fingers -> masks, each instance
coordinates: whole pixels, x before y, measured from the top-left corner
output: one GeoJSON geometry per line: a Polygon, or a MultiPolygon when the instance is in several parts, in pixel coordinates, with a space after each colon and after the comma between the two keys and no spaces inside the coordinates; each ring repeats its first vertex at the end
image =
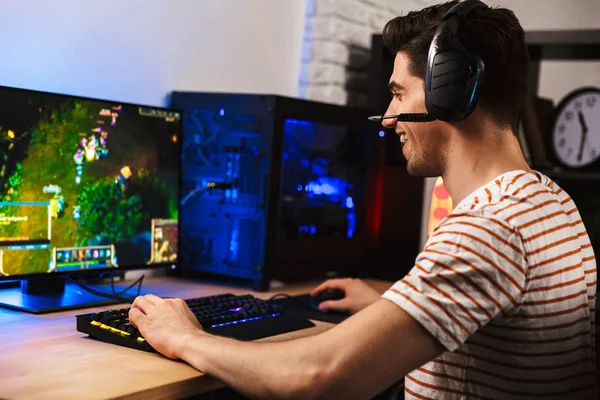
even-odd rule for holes
{"type": "Polygon", "coordinates": [[[135,308],[139,309],[142,313],[146,313],[149,310],[154,307],[154,303],[152,303],[150,299],[147,298],[147,296],[138,296],[134,301],[132,304],[131,309],[135,308]]]}
{"type": "Polygon", "coordinates": [[[141,312],[138,308],[131,308],[129,312],[129,319],[132,325],[138,329],[139,329],[139,326],[144,324],[146,320],[146,315],[141,312]]]}
{"type": "Polygon", "coordinates": [[[310,296],[313,297],[327,290],[338,289],[345,291],[346,283],[346,279],[332,279],[324,282],[311,291],[310,296]]]}
{"type": "Polygon", "coordinates": [[[348,304],[343,300],[327,300],[329,301],[324,301],[319,304],[319,310],[323,312],[345,312],[350,311],[350,308],[348,304]]]}
{"type": "Polygon", "coordinates": [[[155,295],[151,294],[146,294],[148,295],[143,296],[147,299],[152,303],[154,304],[159,301],[164,300],[159,297],[155,295]]]}

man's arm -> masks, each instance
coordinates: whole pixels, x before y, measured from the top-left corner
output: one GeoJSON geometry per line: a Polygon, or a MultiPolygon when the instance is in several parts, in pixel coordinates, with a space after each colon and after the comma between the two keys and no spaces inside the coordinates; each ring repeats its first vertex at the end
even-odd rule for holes
{"type": "Polygon", "coordinates": [[[371,306],[322,334],[286,342],[272,343],[242,342],[210,335],[200,331],[187,334],[175,355],[238,391],[252,397],[321,398],[370,398],[444,351],[443,346],[411,317],[399,307],[386,299],[381,299],[371,306]]]}
{"type": "Polygon", "coordinates": [[[382,294],[388,290],[395,282],[382,280],[372,279],[368,279],[366,282],[377,291],[382,294]]]}

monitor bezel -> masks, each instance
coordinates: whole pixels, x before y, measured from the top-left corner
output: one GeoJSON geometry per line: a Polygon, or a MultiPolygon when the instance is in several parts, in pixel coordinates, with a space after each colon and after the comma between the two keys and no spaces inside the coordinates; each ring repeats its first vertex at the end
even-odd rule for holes
{"type": "MultiPolygon", "coordinates": [[[[12,275],[0,275],[0,281],[13,281],[46,278],[55,278],[71,276],[88,276],[97,274],[114,273],[130,271],[165,268],[178,268],[181,261],[181,214],[179,211],[177,222],[178,229],[177,254],[178,256],[175,262],[133,265],[92,269],[86,269],[65,271],[12,275]]],[[[177,123],[178,129],[177,135],[178,181],[177,194],[176,195],[178,207],[181,201],[182,175],[182,162],[181,157],[183,134],[183,114],[182,110],[171,107],[160,106],[107,99],[91,97],[54,92],[0,85],[0,91],[10,90],[57,97],[67,98],[70,100],[76,100],[104,102],[136,107],[147,107],[162,111],[176,112],[180,112],[180,117],[177,123]]]]}

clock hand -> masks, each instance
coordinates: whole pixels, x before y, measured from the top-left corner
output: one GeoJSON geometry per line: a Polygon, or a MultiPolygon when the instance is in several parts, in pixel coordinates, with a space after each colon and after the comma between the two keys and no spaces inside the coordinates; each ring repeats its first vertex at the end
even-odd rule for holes
{"type": "Polygon", "coordinates": [[[585,121],[584,117],[581,111],[579,111],[578,114],[580,124],[584,132],[587,133],[588,130],[587,125],[585,121]]]}
{"type": "Polygon", "coordinates": [[[579,151],[578,154],[577,159],[580,163],[582,161],[584,146],[585,148],[585,144],[587,137],[588,129],[581,111],[579,111],[578,114],[580,124],[582,128],[582,134],[579,151]]]}

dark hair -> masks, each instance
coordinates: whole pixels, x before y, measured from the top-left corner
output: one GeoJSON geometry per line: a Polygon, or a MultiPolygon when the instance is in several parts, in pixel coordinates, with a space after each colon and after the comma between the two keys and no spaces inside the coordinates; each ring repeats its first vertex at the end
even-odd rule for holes
{"type": "MultiPolygon", "coordinates": [[[[510,126],[516,135],[524,101],[527,93],[527,78],[529,57],[522,27],[513,12],[504,8],[489,8],[472,11],[459,27],[458,34],[461,44],[468,50],[482,58],[485,66],[486,75],[479,103],[480,107],[494,117],[495,121],[502,126],[510,126]]],[[[429,47],[439,22],[446,12],[459,1],[454,0],[425,8],[419,11],[413,11],[404,16],[397,17],[389,21],[383,29],[383,39],[386,46],[394,55],[401,51],[405,53],[410,61],[409,71],[413,75],[425,79],[429,47]]]]}

